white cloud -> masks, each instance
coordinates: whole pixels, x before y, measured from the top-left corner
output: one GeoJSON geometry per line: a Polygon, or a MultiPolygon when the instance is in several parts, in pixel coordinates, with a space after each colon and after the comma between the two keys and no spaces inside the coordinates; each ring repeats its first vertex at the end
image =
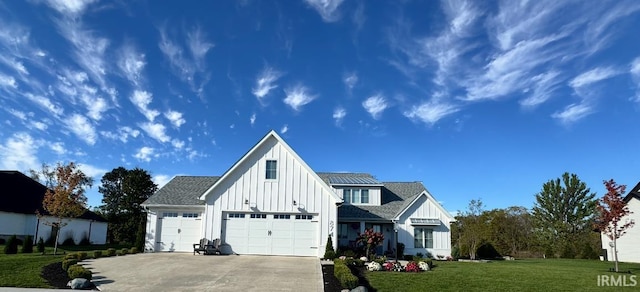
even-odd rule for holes
{"type": "Polygon", "coordinates": [[[78,114],[73,114],[64,120],[65,125],[67,129],[73,133],[80,139],[84,141],[89,145],[95,145],[97,138],[97,136],[95,128],[91,122],[87,118],[82,115],[78,114]]]}
{"type": "Polygon", "coordinates": [[[171,178],[169,175],[158,174],[160,175],[154,175],[152,178],[153,182],[157,184],[158,188],[161,188],[172,179],[171,178]]]}
{"type": "Polygon", "coordinates": [[[630,65],[629,70],[629,74],[630,72],[633,81],[635,82],[636,86],[636,95],[631,100],[633,101],[640,102],[640,57],[634,59],[630,65]]]}
{"type": "Polygon", "coordinates": [[[274,69],[270,67],[266,67],[256,78],[255,85],[252,89],[252,92],[261,102],[264,97],[268,95],[270,91],[278,87],[278,85],[274,83],[281,77],[281,73],[274,69]]]}
{"type": "Polygon", "coordinates": [[[59,155],[63,155],[67,153],[67,150],[66,150],[63,142],[55,142],[49,144],[49,148],[55,153],[59,155]]]}
{"type": "Polygon", "coordinates": [[[205,58],[207,53],[210,49],[214,47],[214,44],[207,41],[206,37],[199,27],[198,27],[192,31],[187,33],[187,39],[189,48],[192,55],[195,61],[195,63],[200,69],[204,69],[204,65],[206,64],[205,58]]]}
{"type": "Polygon", "coordinates": [[[129,137],[131,137],[135,138],[139,136],[140,132],[139,130],[130,128],[131,127],[125,126],[123,127],[118,128],[117,133],[112,132],[108,131],[104,131],[100,132],[100,134],[107,138],[114,140],[119,140],[124,143],[128,142],[129,137]]]}
{"type": "Polygon", "coordinates": [[[532,84],[532,93],[526,98],[520,101],[521,106],[529,108],[537,106],[545,102],[552,97],[554,91],[564,80],[560,75],[559,71],[552,70],[538,75],[531,78],[532,84]]]}
{"type": "Polygon", "coordinates": [[[150,147],[145,146],[141,148],[132,156],[135,158],[142,161],[149,162],[151,161],[151,158],[154,154],[155,149],[150,147]]]}
{"type": "Polygon", "coordinates": [[[300,111],[303,106],[313,101],[317,96],[309,93],[309,89],[301,85],[296,86],[285,89],[286,98],[282,101],[296,111],[300,111]]]}
{"type": "Polygon", "coordinates": [[[91,165],[84,163],[79,163],[78,166],[81,171],[86,175],[90,177],[94,178],[99,181],[107,172],[107,170],[91,165]]]}
{"type": "Polygon", "coordinates": [[[26,113],[23,112],[18,110],[13,109],[9,109],[8,112],[19,119],[24,121],[25,119],[26,121],[27,117],[26,113]]]}
{"type": "Polygon", "coordinates": [[[28,134],[23,132],[15,133],[6,140],[4,144],[0,144],[0,168],[8,170],[20,170],[25,171],[31,169],[37,169],[40,165],[37,156],[37,149],[41,146],[42,142],[35,139],[28,134]]]}
{"type": "Polygon", "coordinates": [[[153,122],[154,120],[160,113],[156,110],[149,109],[149,105],[152,101],[152,94],[146,91],[139,90],[135,90],[131,96],[130,95],[130,100],[147,119],[149,122],[153,122]]]}
{"type": "Polygon", "coordinates": [[[414,120],[418,120],[424,123],[429,125],[433,125],[441,119],[456,112],[460,110],[457,106],[443,102],[437,101],[433,99],[414,106],[409,110],[403,113],[408,118],[414,120]]]}
{"type": "Polygon", "coordinates": [[[184,118],[183,119],[183,114],[179,112],[171,110],[168,111],[164,113],[164,115],[168,120],[170,120],[173,125],[177,128],[178,128],[186,122],[184,118]]]}
{"type": "Polygon", "coordinates": [[[64,112],[64,111],[62,107],[58,105],[53,103],[49,98],[43,96],[31,94],[32,93],[25,93],[24,96],[31,101],[49,113],[55,116],[61,116],[64,112]]]}
{"type": "Polygon", "coordinates": [[[75,17],[80,15],[86,10],[88,6],[97,0],[46,0],[47,5],[62,14],[71,17],[75,17]]]}
{"type": "Polygon", "coordinates": [[[94,120],[98,121],[102,119],[102,113],[110,109],[105,99],[98,96],[94,96],[86,94],[81,95],[81,99],[87,108],[88,112],[87,115],[94,120]]]}
{"type": "Polygon", "coordinates": [[[177,139],[173,139],[171,142],[172,146],[176,149],[178,149],[178,150],[183,148],[185,144],[185,142],[177,139]]]}
{"type": "Polygon", "coordinates": [[[250,124],[253,126],[256,120],[256,115],[254,112],[250,118],[250,124]]]}
{"type": "Polygon", "coordinates": [[[170,137],[165,133],[166,129],[167,128],[163,125],[159,123],[154,123],[148,122],[140,125],[140,126],[150,137],[155,139],[160,142],[165,143],[169,141],[170,141],[170,137]]]}
{"type": "Polygon", "coordinates": [[[142,80],[142,72],[146,64],[145,59],[145,55],[136,51],[135,47],[131,44],[126,44],[121,48],[118,62],[118,66],[126,78],[132,83],[137,86],[139,85],[142,80]]]}
{"type": "Polygon", "coordinates": [[[575,103],[567,106],[563,111],[553,113],[551,116],[559,121],[564,124],[567,125],[574,123],[583,118],[591,114],[593,111],[592,107],[587,103],[583,101],[582,103],[576,104],[575,103]]]}
{"type": "Polygon", "coordinates": [[[572,88],[577,89],[581,87],[587,86],[593,83],[614,77],[620,73],[619,71],[611,67],[600,67],[590,70],[579,75],[569,82],[569,84],[572,88]]]}
{"type": "Polygon", "coordinates": [[[333,22],[339,20],[340,16],[340,13],[338,9],[344,0],[305,0],[305,2],[317,11],[321,16],[325,22],[333,22]]]}
{"type": "Polygon", "coordinates": [[[18,85],[14,77],[5,75],[1,73],[0,74],[0,87],[5,88],[10,88],[17,89],[18,85]]]}
{"type": "Polygon", "coordinates": [[[289,129],[287,124],[286,124],[281,128],[280,133],[283,134],[287,133],[289,129]]]}
{"type": "Polygon", "coordinates": [[[336,125],[341,125],[342,122],[347,113],[347,111],[342,107],[338,107],[334,109],[333,114],[332,116],[335,121],[336,125]]]}
{"type": "Polygon", "coordinates": [[[350,72],[352,73],[345,74],[345,75],[343,78],[343,82],[349,91],[350,91],[355,87],[358,82],[358,76],[356,72],[350,72]]]}
{"type": "Polygon", "coordinates": [[[374,119],[378,119],[384,111],[389,105],[385,97],[381,94],[376,94],[366,99],[362,104],[365,109],[374,119]]]}
{"type": "Polygon", "coordinates": [[[48,125],[46,123],[38,121],[31,121],[30,123],[31,127],[33,127],[39,130],[43,131],[47,129],[48,127],[48,125]]]}

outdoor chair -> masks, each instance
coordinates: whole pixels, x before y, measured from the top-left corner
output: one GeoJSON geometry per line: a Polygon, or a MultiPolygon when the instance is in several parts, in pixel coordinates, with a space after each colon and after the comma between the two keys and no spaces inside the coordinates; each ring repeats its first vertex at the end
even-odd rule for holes
{"type": "Polygon", "coordinates": [[[209,240],[205,238],[202,238],[199,243],[197,243],[193,244],[193,254],[195,255],[196,253],[200,254],[201,251],[204,255],[215,254],[220,254],[220,247],[221,241],[220,239],[216,239],[212,241],[209,240]]]}

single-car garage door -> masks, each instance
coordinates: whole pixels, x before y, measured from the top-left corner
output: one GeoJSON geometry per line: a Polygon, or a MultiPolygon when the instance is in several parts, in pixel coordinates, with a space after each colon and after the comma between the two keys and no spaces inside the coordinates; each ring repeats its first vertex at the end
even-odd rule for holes
{"type": "Polygon", "coordinates": [[[317,256],[318,252],[317,233],[318,220],[317,216],[309,214],[277,214],[255,213],[230,213],[224,213],[224,221],[223,236],[224,242],[230,246],[234,253],[241,254],[276,255],[317,256]]]}
{"type": "Polygon", "coordinates": [[[157,251],[174,251],[193,252],[193,243],[198,243],[201,237],[201,220],[199,212],[163,212],[158,223],[160,226],[156,229],[160,231],[160,240],[157,244],[157,251]]]}

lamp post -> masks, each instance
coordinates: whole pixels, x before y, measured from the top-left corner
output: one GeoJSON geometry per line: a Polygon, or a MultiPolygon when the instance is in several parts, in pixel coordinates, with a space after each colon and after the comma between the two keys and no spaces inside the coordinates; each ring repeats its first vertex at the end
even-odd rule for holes
{"type": "Polygon", "coordinates": [[[395,221],[392,221],[394,225],[395,244],[395,263],[399,262],[398,261],[398,232],[397,221],[393,220],[395,221]]]}

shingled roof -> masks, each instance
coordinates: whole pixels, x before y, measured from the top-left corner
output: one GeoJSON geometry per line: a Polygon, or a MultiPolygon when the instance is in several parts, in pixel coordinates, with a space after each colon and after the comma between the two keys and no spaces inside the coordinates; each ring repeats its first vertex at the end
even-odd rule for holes
{"type": "Polygon", "coordinates": [[[144,202],[143,205],[171,205],[175,206],[186,205],[204,205],[205,202],[198,198],[215,183],[220,177],[218,176],[176,176],[144,202]]]}
{"type": "MultiPolygon", "coordinates": [[[[378,206],[370,206],[342,205],[338,210],[338,215],[341,220],[356,219],[362,219],[386,221],[392,219],[409,204],[413,201],[414,198],[426,190],[421,182],[381,182],[382,186],[382,205],[378,206]]],[[[330,177],[362,177],[375,179],[371,174],[365,173],[317,173],[328,185],[330,177]]]]}
{"type": "MultiPolygon", "coordinates": [[[[48,214],[44,210],[42,204],[47,188],[37,181],[18,171],[0,171],[0,211],[24,214],[34,214],[38,212],[41,214],[48,214]]],[[[88,210],[78,218],[105,222],[107,220],[92,211],[88,210]]]]}
{"type": "Polygon", "coordinates": [[[627,203],[633,198],[640,200],[640,183],[638,183],[628,194],[624,199],[625,203],[627,203]]]}

